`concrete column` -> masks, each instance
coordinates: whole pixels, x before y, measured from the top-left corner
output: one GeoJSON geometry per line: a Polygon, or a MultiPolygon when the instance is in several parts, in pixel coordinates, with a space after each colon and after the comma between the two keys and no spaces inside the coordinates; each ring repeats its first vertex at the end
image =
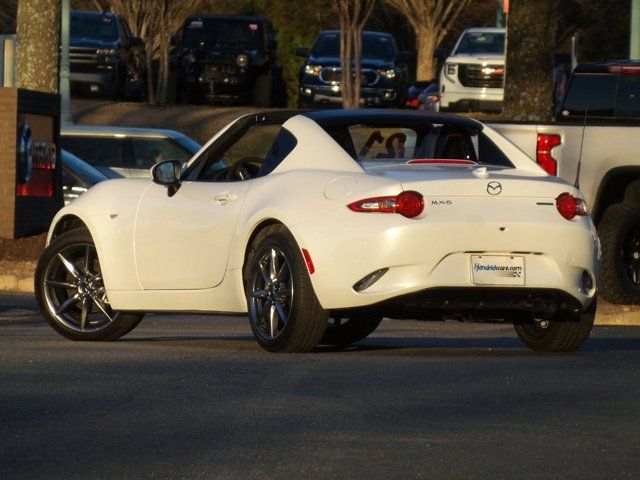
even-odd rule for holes
{"type": "Polygon", "coordinates": [[[640,0],[631,0],[630,30],[630,59],[640,60],[640,0]]]}
{"type": "Polygon", "coordinates": [[[71,111],[70,98],[70,71],[69,48],[70,26],[70,0],[61,0],[61,48],[60,71],[61,120],[61,124],[72,124],[73,122],[71,111]]]}

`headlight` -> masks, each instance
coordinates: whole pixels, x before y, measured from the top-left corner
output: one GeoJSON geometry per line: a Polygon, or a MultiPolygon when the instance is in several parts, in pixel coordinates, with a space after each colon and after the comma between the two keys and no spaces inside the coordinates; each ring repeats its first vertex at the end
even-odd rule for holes
{"type": "Polygon", "coordinates": [[[322,67],[319,65],[305,65],[304,69],[304,73],[307,75],[314,76],[318,76],[320,71],[322,67]]]}
{"type": "Polygon", "coordinates": [[[387,79],[392,79],[396,77],[396,71],[393,69],[384,69],[386,70],[381,70],[379,71],[380,75],[387,79]]]}
{"type": "Polygon", "coordinates": [[[444,68],[445,68],[445,76],[451,80],[453,81],[457,75],[457,64],[453,64],[447,63],[444,68]]]}
{"type": "Polygon", "coordinates": [[[116,54],[116,50],[114,49],[98,49],[96,52],[97,55],[114,55],[116,54]]]}
{"type": "Polygon", "coordinates": [[[236,57],[236,62],[238,66],[243,67],[247,66],[248,64],[248,56],[244,54],[241,54],[236,57]]]}

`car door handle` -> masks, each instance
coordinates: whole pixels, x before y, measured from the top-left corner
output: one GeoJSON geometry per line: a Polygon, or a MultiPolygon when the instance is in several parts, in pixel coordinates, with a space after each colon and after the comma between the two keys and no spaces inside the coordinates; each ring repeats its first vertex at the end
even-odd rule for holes
{"type": "Polygon", "coordinates": [[[222,205],[228,203],[237,199],[237,195],[233,193],[229,192],[225,193],[214,196],[215,202],[222,205]]]}

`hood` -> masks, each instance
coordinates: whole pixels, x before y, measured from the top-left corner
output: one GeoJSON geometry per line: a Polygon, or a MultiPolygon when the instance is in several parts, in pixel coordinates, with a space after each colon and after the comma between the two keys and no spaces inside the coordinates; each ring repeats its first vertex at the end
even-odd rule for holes
{"type": "Polygon", "coordinates": [[[447,58],[447,63],[454,63],[477,64],[481,64],[485,63],[492,64],[505,64],[505,55],[487,54],[457,54],[451,56],[447,58]]]}
{"type": "Polygon", "coordinates": [[[114,49],[118,48],[118,41],[104,41],[87,37],[70,37],[70,47],[79,47],[101,49],[114,49]]]}
{"type": "MultiPolygon", "coordinates": [[[[394,61],[389,59],[367,58],[362,58],[362,68],[369,69],[394,68],[394,61]]],[[[340,58],[336,57],[322,56],[323,57],[310,56],[307,63],[312,65],[331,66],[340,67],[340,58]]]]}

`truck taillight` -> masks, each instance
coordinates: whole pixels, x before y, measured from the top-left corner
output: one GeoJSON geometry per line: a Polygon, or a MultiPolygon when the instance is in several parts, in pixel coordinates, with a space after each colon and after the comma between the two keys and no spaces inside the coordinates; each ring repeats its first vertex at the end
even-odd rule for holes
{"type": "Polygon", "coordinates": [[[423,197],[420,193],[412,191],[405,191],[396,196],[377,197],[364,199],[349,204],[348,208],[356,212],[375,213],[398,213],[408,218],[412,218],[421,214],[424,209],[424,201],[423,197]]]}
{"type": "Polygon", "coordinates": [[[556,206],[558,211],[565,219],[570,220],[577,216],[587,216],[588,211],[586,203],[583,199],[575,197],[569,193],[566,192],[559,195],[556,199],[556,206]]]}
{"type": "Polygon", "coordinates": [[[546,172],[553,176],[557,176],[557,162],[552,155],[552,149],[561,144],[561,136],[554,134],[538,134],[537,138],[536,161],[546,172]]]}

